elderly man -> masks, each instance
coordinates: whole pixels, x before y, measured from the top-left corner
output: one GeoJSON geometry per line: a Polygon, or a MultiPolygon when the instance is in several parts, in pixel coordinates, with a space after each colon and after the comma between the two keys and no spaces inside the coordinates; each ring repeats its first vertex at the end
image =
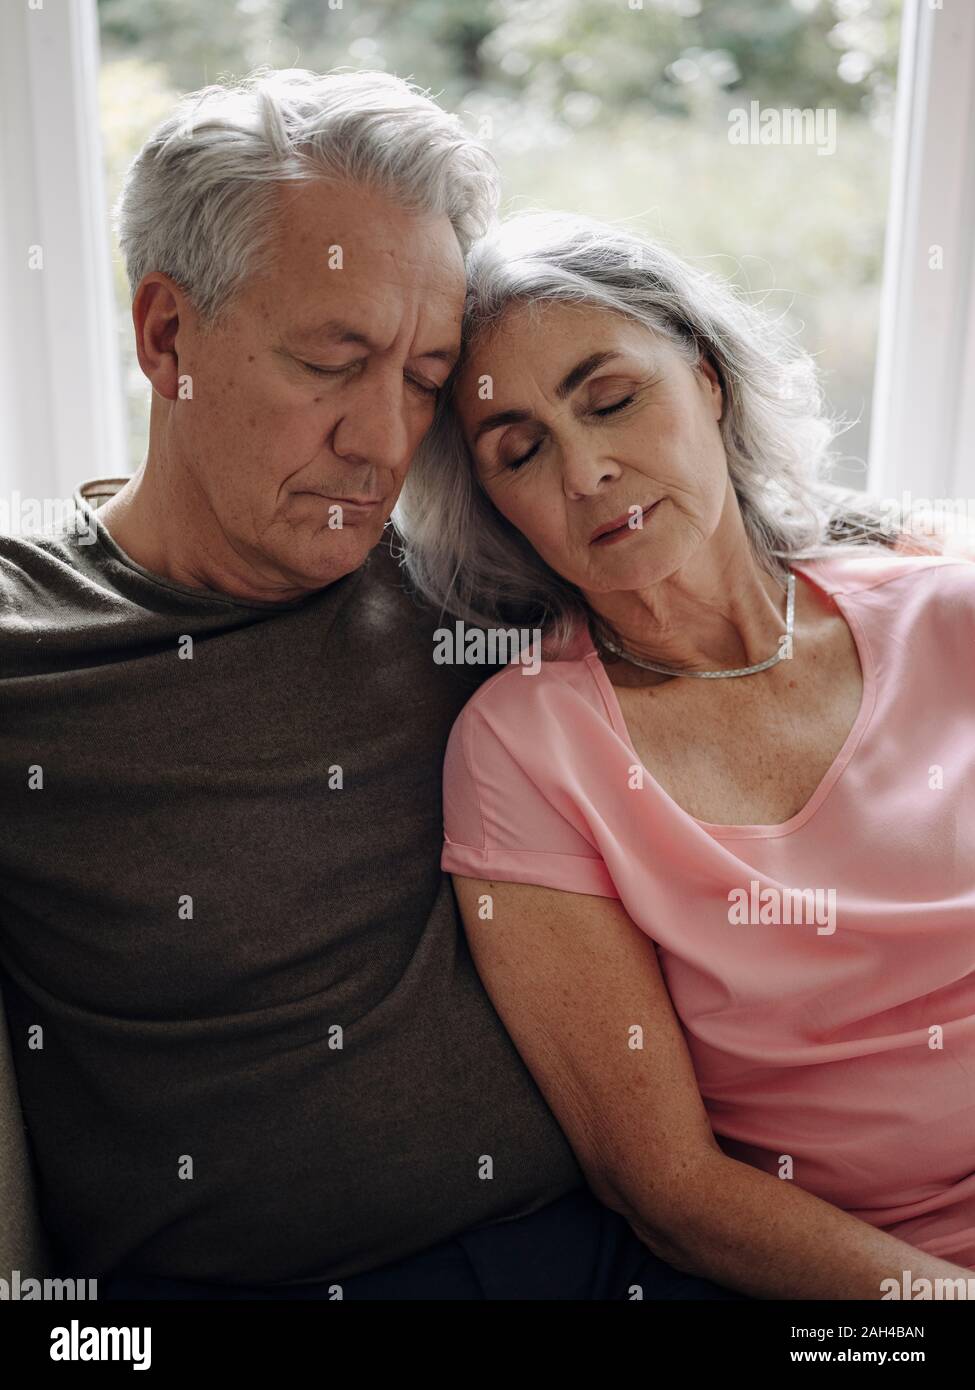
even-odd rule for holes
{"type": "Polygon", "coordinates": [[[589,1194],[573,1154],[477,980],[440,862],[440,761],[453,718],[486,672],[433,663],[435,615],[422,612],[401,589],[386,522],[458,350],[466,247],[492,216],[497,190],[491,160],[430,100],[393,77],[280,72],[190,97],[147,143],[130,170],[118,211],[140,366],[152,385],[149,454],[134,477],[82,485],[74,525],[39,537],[0,539],[0,813],[0,960],[15,1066],[46,1225],[65,1275],[100,1277],[103,1295],[147,1297],[334,1297],[518,1298],[717,1297],[723,1292],[667,1269],[589,1194]]]}

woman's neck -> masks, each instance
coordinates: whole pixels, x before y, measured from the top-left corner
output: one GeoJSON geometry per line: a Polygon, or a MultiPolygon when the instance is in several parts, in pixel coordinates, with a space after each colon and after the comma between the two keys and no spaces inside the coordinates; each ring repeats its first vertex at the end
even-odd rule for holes
{"type": "MultiPolygon", "coordinates": [[[[785,587],[757,563],[742,529],[738,544],[723,546],[717,536],[700,548],[688,562],[663,580],[644,589],[585,595],[593,611],[610,623],[617,634],[617,644],[632,656],[682,670],[717,670],[755,665],[774,655],[785,630],[785,587]]],[[[608,655],[605,659],[613,682],[621,685],[654,684],[669,678],[608,655]]]]}

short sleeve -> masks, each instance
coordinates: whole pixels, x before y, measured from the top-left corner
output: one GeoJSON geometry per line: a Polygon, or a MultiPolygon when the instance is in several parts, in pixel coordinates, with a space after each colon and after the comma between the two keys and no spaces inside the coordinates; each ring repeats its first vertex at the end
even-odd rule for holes
{"type": "Polygon", "coordinates": [[[445,756],[443,788],[445,841],[441,861],[442,870],[471,877],[517,882],[606,897],[619,897],[606,865],[571,806],[552,804],[559,796],[538,774],[539,757],[537,747],[525,758],[525,732],[502,731],[481,712],[475,699],[463,710],[452,728],[445,756]]]}

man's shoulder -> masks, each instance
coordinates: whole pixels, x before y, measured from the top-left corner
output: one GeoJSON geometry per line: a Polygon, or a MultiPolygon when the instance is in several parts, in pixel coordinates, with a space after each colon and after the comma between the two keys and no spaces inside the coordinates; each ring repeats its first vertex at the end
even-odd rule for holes
{"type": "Polygon", "coordinates": [[[63,576],[64,571],[77,569],[87,547],[95,543],[97,530],[90,513],[125,483],[124,479],[98,479],[80,484],[71,496],[25,501],[4,518],[4,525],[0,527],[0,573],[8,586],[16,582],[36,584],[41,575],[63,576]]]}
{"type": "Polygon", "coordinates": [[[58,597],[77,587],[83,559],[83,547],[90,542],[84,518],[73,519],[67,516],[56,523],[37,530],[29,529],[0,531],[0,608],[21,603],[45,602],[46,596],[58,597]]]}
{"type": "Polygon", "coordinates": [[[453,620],[420,598],[412,588],[402,562],[402,539],[390,521],[380,541],[368,555],[362,567],[363,577],[357,591],[355,622],[376,631],[385,631],[398,648],[407,643],[418,663],[429,673],[430,682],[446,682],[471,695],[496,673],[503,669],[502,663],[486,653],[483,661],[443,664],[439,658],[444,626],[453,620]]]}

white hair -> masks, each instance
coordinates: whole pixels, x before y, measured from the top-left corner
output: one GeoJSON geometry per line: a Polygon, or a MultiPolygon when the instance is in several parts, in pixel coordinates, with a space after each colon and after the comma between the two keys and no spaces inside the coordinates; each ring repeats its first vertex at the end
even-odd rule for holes
{"type": "MultiPolygon", "coordinates": [[[[784,582],[787,561],[841,545],[891,546],[900,538],[884,507],[859,494],[831,486],[824,480],[836,427],[826,414],[815,362],[780,325],[740,297],[728,283],[697,269],[657,243],[611,225],[565,213],[527,213],[490,230],[470,251],[463,333],[464,353],[513,306],[554,302],[594,305],[628,318],[668,341],[691,367],[707,357],[717,372],[724,396],[720,428],[729,471],[751,547],[762,567],[784,582]]],[[[578,588],[552,570],[495,507],[481,485],[461,431],[452,397],[456,369],[439,401],[434,423],[412,464],[393,515],[407,575],[419,597],[478,626],[541,626],[553,657],[565,648],[580,618],[588,620],[592,635],[619,642],[611,627],[593,613],[578,588]]]]}
{"type": "Polygon", "coordinates": [[[115,210],[116,228],[133,294],[144,275],[154,270],[168,275],[186,291],[205,320],[213,320],[247,278],[267,267],[267,238],[279,186],[310,179],[359,184],[383,193],[410,210],[438,213],[449,218],[463,252],[494,220],[499,197],[499,180],[493,157],[418,87],[380,71],[316,74],[305,70],[260,68],[239,82],[208,86],[183,98],[173,113],[152,134],[128,170],[115,210]]]}

